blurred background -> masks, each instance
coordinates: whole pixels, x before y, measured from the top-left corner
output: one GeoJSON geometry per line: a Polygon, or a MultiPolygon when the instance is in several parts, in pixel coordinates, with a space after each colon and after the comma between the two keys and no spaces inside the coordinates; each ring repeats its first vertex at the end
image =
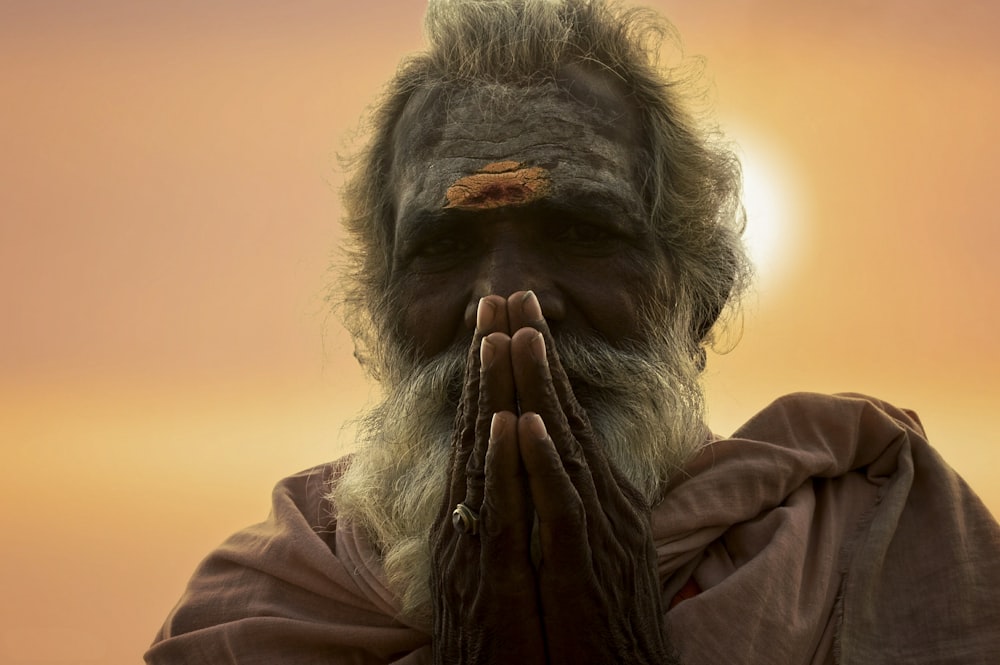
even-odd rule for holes
{"type": "MultiPolygon", "coordinates": [[[[351,358],[351,345],[323,301],[339,231],[339,155],[350,153],[362,114],[405,53],[420,48],[424,2],[270,1],[0,0],[0,435],[4,460],[0,465],[0,661],[7,663],[136,663],[199,560],[231,532],[267,516],[270,486],[284,475],[338,457],[352,445],[341,426],[374,397],[351,358]]],[[[1000,51],[995,37],[1000,5],[986,1],[898,0],[826,3],[785,0],[649,2],[675,21],[688,55],[706,58],[706,99],[745,156],[750,243],[761,264],[758,285],[706,373],[713,429],[725,434],[781,393],[797,390],[866,392],[917,411],[936,446],[997,514],[1000,509],[997,435],[989,417],[999,398],[1000,353],[997,349],[997,151],[1000,146],[1000,51]]]]}

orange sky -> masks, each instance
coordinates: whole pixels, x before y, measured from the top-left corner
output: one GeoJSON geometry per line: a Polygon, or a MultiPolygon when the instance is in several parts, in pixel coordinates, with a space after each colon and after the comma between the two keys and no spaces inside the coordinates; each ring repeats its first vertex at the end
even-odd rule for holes
{"type": "MultiPolygon", "coordinates": [[[[0,308],[0,429],[7,458],[0,487],[0,589],[0,661],[7,663],[135,663],[201,556],[231,532],[266,515],[270,485],[284,475],[337,456],[350,445],[340,426],[370,395],[350,357],[350,344],[325,312],[326,269],[339,234],[336,153],[346,150],[361,114],[404,53],[419,47],[422,3],[396,1],[363,8],[356,1],[137,3],[113,0],[85,3],[55,0],[0,7],[0,308]]],[[[994,155],[1000,145],[1000,51],[992,34],[1000,12],[986,3],[917,2],[815,3],[713,0],[696,3],[654,3],[675,20],[689,53],[706,56],[711,99],[725,126],[744,144],[751,163],[769,163],[775,208],[764,208],[751,228],[779,210],[781,244],[746,305],[739,345],[726,356],[710,356],[706,377],[714,429],[726,433],[776,395],[794,390],[864,391],[916,410],[941,452],[1000,514],[1000,465],[988,413],[1000,397],[995,248],[1000,245],[994,155]]]]}

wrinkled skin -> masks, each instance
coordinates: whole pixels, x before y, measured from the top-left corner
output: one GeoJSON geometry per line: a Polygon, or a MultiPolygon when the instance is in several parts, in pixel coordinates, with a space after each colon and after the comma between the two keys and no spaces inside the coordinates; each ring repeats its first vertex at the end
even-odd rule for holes
{"type": "Polygon", "coordinates": [[[396,212],[391,291],[400,305],[399,333],[423,359],[457,348],[469,348],[466,380],[458,409],[446,498],[432,534],[433,651],[435,663],[667,663],[661,626],[662,612],[648,505],[608,462],[557,356],[557,341],[563,333],[623,346],[641,336],[640,315],[652,264],[670,265],[650,236],[640,190],[642,170],[638,120],[626,93],[614,79],[569,67],[558,81],[538,88],[513,89],[505,99],[471,90],[469,96],[417,92],[396,127],[392,173],[396,212]],[[480,534],[459,534],[450,515],[460,501],[480,514],[480,534]],[[532,555],[533,532],[538,542],[537,562],[532,555]]]}
{"type": "Polygon", "coordinates": [[[610,466],[572,392],[536,298],[530,293],[516,293],[508,300],[492,295],[480,305],[454,448],[449,493],[432,540],[435,565],[433,579],[435,663],[665,663],[667,659],[660,626],[662,613],[648,508],[644,499],[610,466]],[[480,532],[476,537],[459,533],[451,524],[450,511],[461,501],[480,514],[480,532]],[[540,561],[534,565],[531,553],[532,526],[537,514],[540,561]]]}
{"type": "MultiPolygon", "coordinates": [[[[506,298],[519,290],[534,290],[556,339],[563,332],[619,344],[640,338],[639,312],[648,293],[651,264],[668,262],[654,247],[641,194],[642,161],[630,105],[596,84],[604,78],[580,75],[583,83],[596,78],[595,88],[580,103],[569,101],[556,90],[514,91],[520,102],[491,111],[487,101],[476,98],[454,102],[446,95],[416,94],[397,125],[392,176],[396,209],[392,290],[400,306],[400,335],[425,359],[454,348],[467,348],[474,330],[478,300],[491,294],[506,298]],[[501,192],[478,205],[456,205],[455,186],[502,167],[546,180],[544,189],[528,183],[521,191],[501,192]]],[[[506,182],[504,174],[493,174],[498,185],[506,182]]]]}

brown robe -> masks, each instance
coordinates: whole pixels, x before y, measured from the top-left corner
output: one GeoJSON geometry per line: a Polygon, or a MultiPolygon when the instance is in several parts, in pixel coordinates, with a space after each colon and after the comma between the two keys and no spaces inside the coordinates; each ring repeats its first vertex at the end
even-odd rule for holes
{"type": "MultiPolygon", "coordinates": [[[[728,439],[712,442],[674,481],[651,517],[664,599],[664,626],[683,663],[832,663],[866,665],[882,663],[1000,663],[1000,528],[979,499],[929,445],[915,415],[861,395],[794,394],[777,400],[728,439]]],[[[213,663],[315,665],[335,663],[430,663],[430,636],[425,628],[399,620],[397,600],[383,585],[380,562],[365,535],[337,522],[323,497],[342,464],[334,463],[302,472],[277,484],[269,520],[235,534],[202,563],[145,657],[150,664],[213,663]]]]}

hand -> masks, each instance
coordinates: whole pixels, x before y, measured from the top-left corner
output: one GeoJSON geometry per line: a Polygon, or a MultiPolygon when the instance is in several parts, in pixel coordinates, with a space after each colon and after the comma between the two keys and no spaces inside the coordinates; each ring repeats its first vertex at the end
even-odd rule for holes
{"type": "Polygon", "coordinates": [[[573,663],[664,662],[659,588],[646,501],[608,462],[572,392],[534,294],[517,293],[507,301],[492,295],[481,302],[455,434],[449,492],[433,535],[434,650],[436,662],[573,663]],[[461,501],[480,514],[479,536],[460,535],[450,524],[451,511],[461,501]],[[531,534],[536,514],[541,558],[536,568],[531,559],[531,534]]]}
{"type": "MultiPolygon", "coordinates": [[[[534,294],[518,293],[508,299],[508,317],[514,333],[510,350],[516,391],[521,411],[515,436],[538,523],[541,560],[536,572],[549,663],[666,663],[659,581],[647,502],[609,462],[573,392],[534,294]]],[[[515,434],[506,428],[489,446],[504,449],[515,434]]],[[[487,457],[487,479],[492,474],[487,457]]]]}
{"type": "Polygon", "coordinates": [[[434,606],[434,663],[520,663],[538,665],[546,662],[545,649],[534,570],[531,562],[530,543],[533,514],[526,478],[520,464],[517,443],[516,399],[511,368],[506,299],[491,295],[480,302],[476,330],[471,348],[453,444],[449,486],[442,509],[431,536],[433,557],[431,587],[434,606]],[[451,515],[457,503],[464,503],[480,515],[480,532],[476,535],[461,534],[453,527],[451,515]]]}

